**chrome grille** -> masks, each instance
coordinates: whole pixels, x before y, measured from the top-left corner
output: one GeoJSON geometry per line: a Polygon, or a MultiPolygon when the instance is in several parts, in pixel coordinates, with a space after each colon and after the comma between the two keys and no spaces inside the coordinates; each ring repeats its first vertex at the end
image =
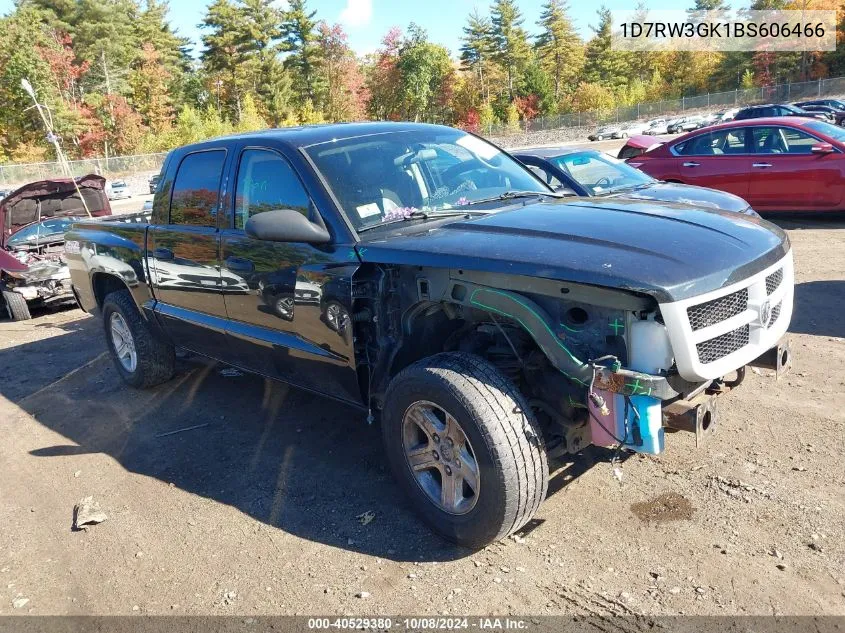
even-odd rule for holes
{"type": "Polygon", "coordinates": [[[749,325],[746,325],[706,341],[697,344],[696,347],[700,362],[704,364],[713,362],[730,354],[740,349],[749,343],[749,325]]]}
{"type": "Polygon", "coordinates": [[[772,294],[780,285],[783,279],[783,270],[782,268],[772,273],[766,277],[766,292],[767,296],[772,294]]]}
{"type": "Polygon", "coordinates": [[[726,320],[741,313],[747,309],[748,303],[748,289],[746,288],[731,294],[688,308],[687,313],[692,330],[696,331],[726,320]]]}
{"type": "Polygon", "coordinates": [[[768,327],[772,327],[776,322],[779,318],[782,306],[782,300],[772,309],[771,315],[768,327]]]}

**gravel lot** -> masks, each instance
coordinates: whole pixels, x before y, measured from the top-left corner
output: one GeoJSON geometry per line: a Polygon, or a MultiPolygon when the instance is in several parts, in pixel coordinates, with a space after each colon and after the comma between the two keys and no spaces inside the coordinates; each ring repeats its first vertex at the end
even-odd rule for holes
{"type": "Polygon", "coordinates": [[[791,327],[795,369],[785,380],[750,372],[744,386],[720,399],[720,426],[699,449],[690,434],[671,434],[664,456],[628,458],[621,484],[612,477],[607,451],[590,449],[572,463],[556,463],[548,500],[524,534],[475,553],[448,546],[424,529],[404,504],[382,458],[379,432],[353,410],[254,376],[223,376],[220,367],[195,358],[182,358],[176,379],[151,391],[134,391],[121,384],[107,357],[99,321],[77,310],[43,312],[27,323],[0,322],[0,588],[0,614],[601,614],[845,614],[845,313],[845,218],[783,220],[794,243],[797,271],[796,308],[791,327]],[[98,502],[109,519],[84,531],[71,531],[73,505],[88,495],[98,502]],[[370,511],[376,517],[365,526],[358,517],[370,511]]]}

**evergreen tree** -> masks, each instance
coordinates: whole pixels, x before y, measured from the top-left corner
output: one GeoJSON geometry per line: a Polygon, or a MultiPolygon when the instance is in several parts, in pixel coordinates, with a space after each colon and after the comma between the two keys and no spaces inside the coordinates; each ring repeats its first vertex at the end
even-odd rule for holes
{"type": "Polygon", "coordinates": [[[298,100],[303,103],[307,98],[314,102],[318,88],[316,82],[319,59],[320,48],[317,43],[317,23],[315,19],[316,11],[309,11],[306,7],[306,0],[290,0],[290,5],[281,27],[281,33],[284,43],[284,50],[291,52],[284,62],[286,68],[292,73],[294,91],[298,100]]]}
{"type": "MultiPolygon", "coordinates": [[[[133,0],[79,0],[78,7],[72,32],[75,43],[74,47],[78,58],[89,62],[92,66],[87,74],[87,90],[108,95],[118,94],[125,95],[129,93],[128,77],[131,66],[138,56],[141,46],[135,24],[137,6],[133,0]]],[[[110,100],[107,104],[114,105],[110,100]]]]}
{"type": "Polygon", "coordinates": [[[585,60],[583,76],[583,80],[588,83],[595,83],[610,89],[614,92],[618,92],[623,89],[628,82],[630,71],[625,52],[611,50],[611,14],[609,10],[603,7],[598,11],[599,19],[599,25],[594,28],[595,35],[587,44],[585,51],[585,60]]]}
{"type": "Polygon", "coordinates": [[[574,88],[584,63],[583,44],[568,14],[568,7],[565,0],[549,0],[544,4],[538,25],[543,29],[535,42],[539,58],[544,68],[553,79],[555,101],[559,100],[563,91],[568,91],[574,88]]]}
{"type": "Polygon", "coordinates": [[[489,80],[487,76],[487,70],[495,50],[495,43],[493,37],[492,23],[489,18],[481,16],[475,8],[468,18],[467,24],[463,29],[462,44],[460,48],[460,58],[463,68],[474,72],[478,79],[482,100],[489,101],[489,89],[485,82],[489,80]]]}
{"type": "Polygon", "coordinates": [[[495,0],[491,8],[491,17],[495,49],[494,58],[502,67],[506,73],[508,92],[511,99],[515,96],[518,85],[529,60],[531,51],[527,39],[527,35],[522,26],[524,20],[514,0],[495,0]]]}
{"type": "Polygon", "coordinates": [[[190,60],[191,44],[189,39],[178,35],[171,27],[167,20],[167,15],[169,8],[168,2],[157,0],[147,0],[144,8],[139,11],[135,20],[136,35],[142,46],[149,43],[159,54],[161,63],[173,78],[178,78],[190,69],[190,60]]]}

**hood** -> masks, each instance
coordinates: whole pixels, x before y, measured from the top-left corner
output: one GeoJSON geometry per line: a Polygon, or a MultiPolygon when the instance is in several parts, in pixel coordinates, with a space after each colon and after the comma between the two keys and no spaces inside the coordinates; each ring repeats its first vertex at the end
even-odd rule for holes
{"type": "Polygon", "coordinates": [[[675,301],[708,292],[743,279],[780,260],[790,248],[786,234],[776,226],[761,219],[728,212],[703,210],[689,205],[622,198],[603,199],[583,198],[574,200],[530,204],[466,220],[450,221],[434,226],[422,224],[400,225],[388,234],[363,235],[372,238],[357,247],[363,262],[426,266],[531,276],[633,291],[652,296],[660,302],[675,301]]]}
{"type": "Polygon", "coordinates": [[[18,188],[0,201],[0,246],[4,245],[7,236],[26,225],[48,217],[85,215],[85,208],[77,192],[78,187],[87,206],[93,216],[111,215],[111,208],[104,190],[106,181],[102,176],[91,174],[74,179],[64,178],[39,181],[30,183],[18,188]]]}
{"type": "Polygon", "coordinates": [[[719,210],[757,215],[746,201],[738,196],[713,189],[678,183],[656,182],[650,185],[633,190],[610,194],[607,198],[625,198],[637,200],[651,200],[664,202],[679,203],[716,210],[719,210]]]}

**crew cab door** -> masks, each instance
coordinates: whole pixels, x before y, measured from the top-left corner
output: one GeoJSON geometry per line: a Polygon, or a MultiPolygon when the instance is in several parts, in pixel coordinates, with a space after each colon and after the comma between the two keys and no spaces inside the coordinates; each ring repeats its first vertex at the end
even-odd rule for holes
{"type": "Polygon", "coordinates": [[[247,292],[223,293],[228,318],[227,333],[237,364],[249,370],[343,400],[362,403],[353,359],[351,283],[358,261],[352,245],[316,245],[294,242],[274,242],[255,239],[246,235],[244,228],[249,217],[275,209],[294,209],[314,220],[319,212],[290,161],[281,152],[265,147],[247,147],[240,150],[236,168],[233,203],[228,227],[222,231],[222,275],[238,276],[245,281],[247,292]]]}
{"type": "Polygon", "coordinates": [[[166,185],[170,189],[163,192],[168,208],[163,224],[151,225],[148,230],[147,263],[156,304],[155,309],[163,327],[177,345],[216,358],[226,360],[226,341],[223,328],[226,316],[219,266],[219,234],[217,226],[221,182],[228,152],[221,148],[188,153],[182,158],[166,185]]]}
{"type": "Polygon", "coordinates": [[[746,144],[747,127],[727,128],[699,134],[673,146],[672,150],[676,157],[678,179],[683,183],[713,188],[746,198],[749,191],[749,174],[753,157],[748,152],[746,144]]]}
{"type": "Polygon", "coordinates": [[[844,156],[837,151],[826,154],[816,154],[811,151],[812,146],[823,141],[802,130],[785,126],[760,126],[753,128],[753,148],[755,152],[751,176],[748,202],[757,210],[812,211],[824,210],[839,207],[843,194],[841,166],[844,156]]]}

